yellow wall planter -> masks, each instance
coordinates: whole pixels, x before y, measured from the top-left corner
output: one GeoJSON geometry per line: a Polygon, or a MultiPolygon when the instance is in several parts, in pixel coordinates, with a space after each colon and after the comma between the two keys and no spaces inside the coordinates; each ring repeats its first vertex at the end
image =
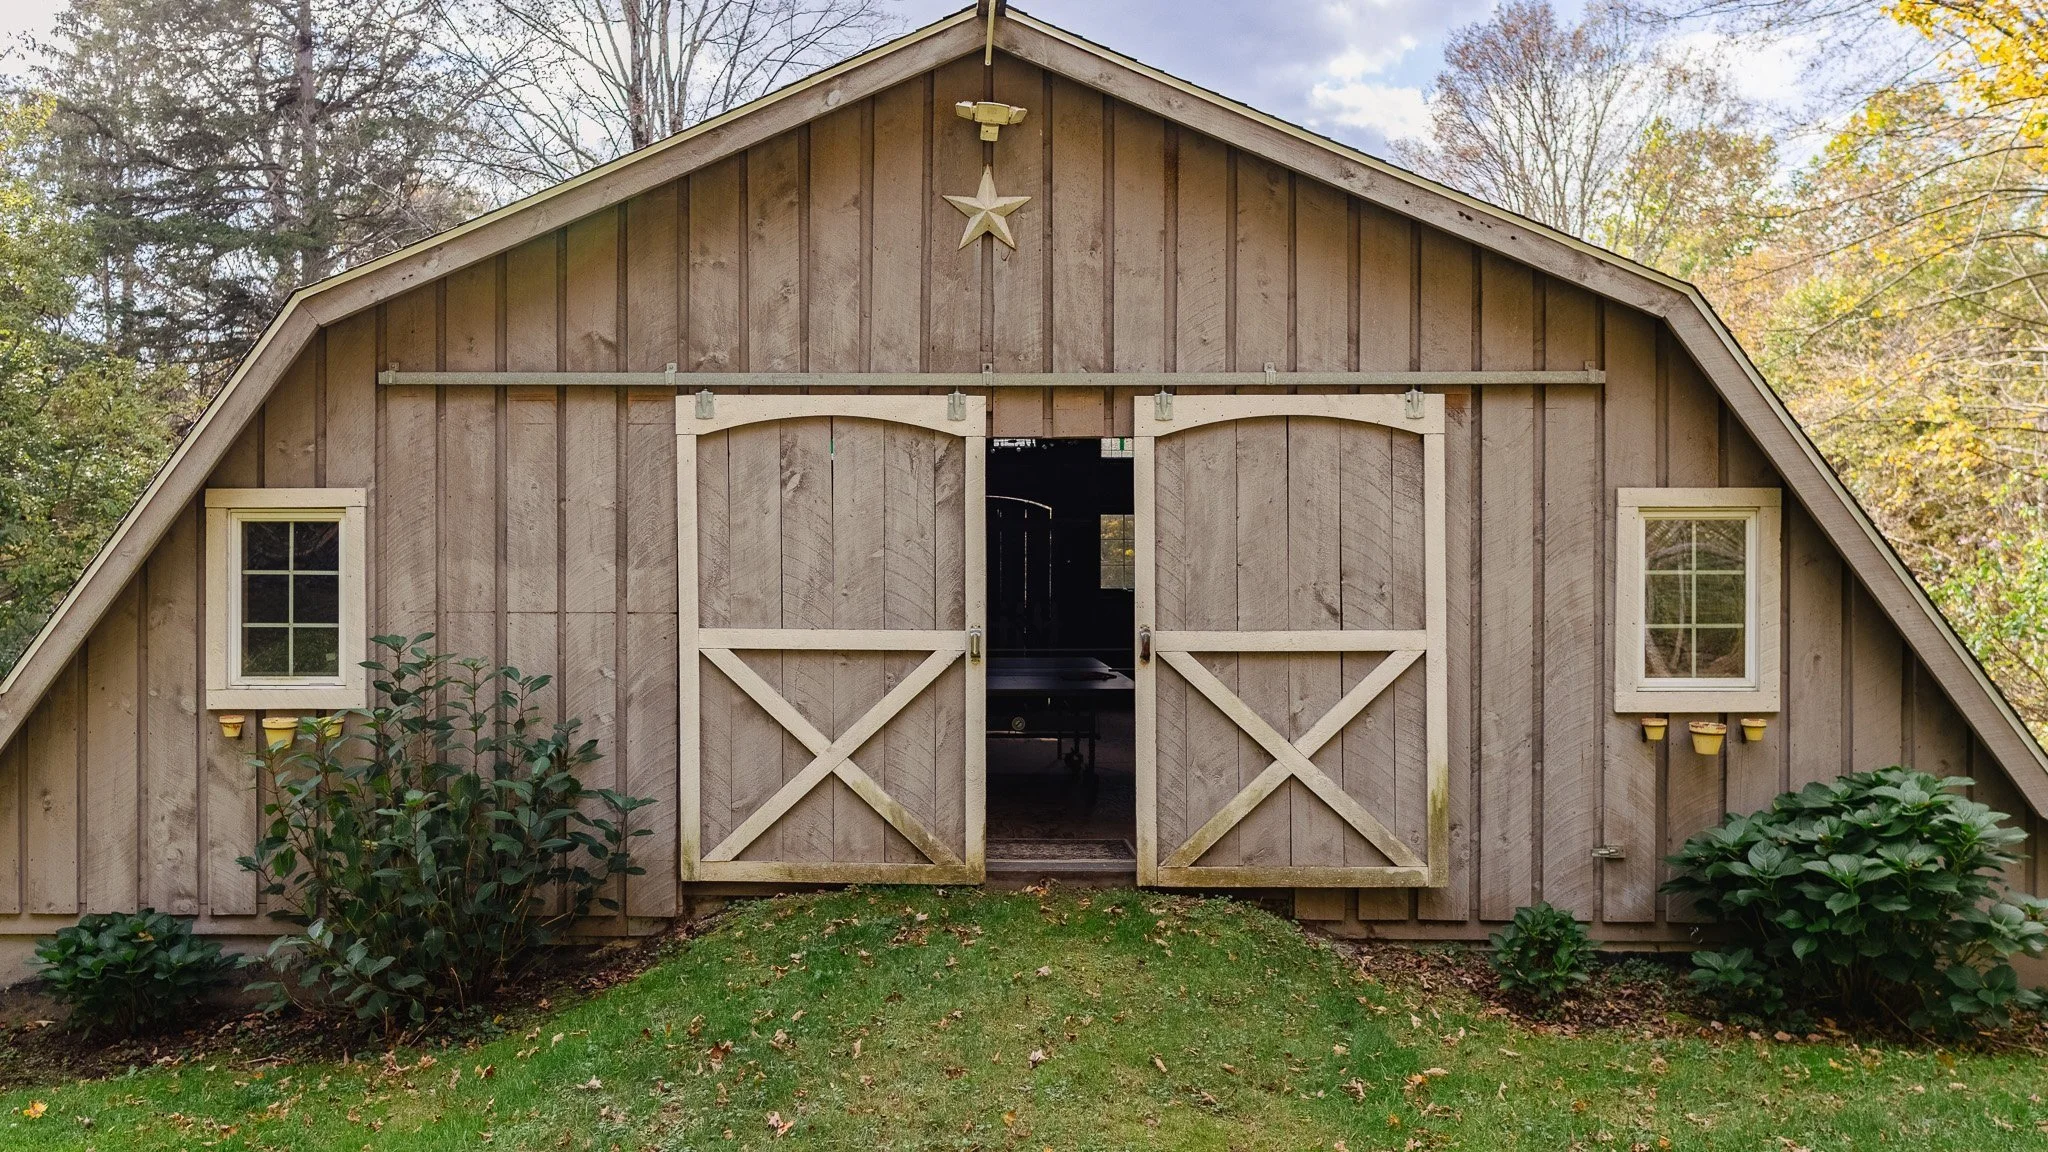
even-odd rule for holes
{"type": "Polygon", "coordinates": [[[1740,721],[1745,741],[1753,743],[1764,739],[1768,722],[1766,718],[1746,717],[1740,721]]]}
{"type": "Polygon", "coordinates": [[[261,721],[267,748],[274,751],[285,747],[291,743],[299,722],[298,717],[266,717],[261,721]]]}
{"type": "Polygon", "coordinates": [[[1719,722],[1707,721],[1691,721],[1688,726],[1695,752],[1703,756],[1715,756],[1721,752],[1728,726],[1719,722]]]}
{"type": "Polygon", "coordinates": [[[1644,739],[1649,742],[1660,742],[1665,739],[1668,729],[1668,718],[1663,716],[1644,715],[1640,720],[1644,739]]]}
{"type": "Polygon", "coordinates": [[[237,740],[241,737],[246,720],[245,714],[217,714],[217,721],[220,727],[222,737],[228,740],[237,740]]]}

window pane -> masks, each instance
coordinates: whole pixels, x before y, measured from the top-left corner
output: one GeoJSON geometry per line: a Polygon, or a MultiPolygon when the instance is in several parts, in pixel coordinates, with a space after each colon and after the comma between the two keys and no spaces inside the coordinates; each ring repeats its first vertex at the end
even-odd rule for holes
{"type": "Polygon", "coordinates": [[[1677,678],[1688,678],[1694,675],[1692,663],[1692,630],[1688,628],[1672,628],[1654,627],[1645,629],[1645,667],[1648,677],[1677,678]]]}
{"type": "Polygon", "coordinates": [[[296,575],[292,578],[294,591],[293,618],[294,623],[330,624],[339,622],[338,609],[339,575],[296,575]]]}
{"type": "Polygon", "coordinates": [[[1694,578],[1696,591],[1696,622],[1702,624],[1746,624],[1746,577],[1739,575],[1702,575],[1694,578]]]}
{"type": "Polygon", "coordinates": [[[1134,589],[1135,559],[1133,536],[1133,516],[1129,514],[1101,514],[1100,520],[1099,587],[1105,589],[1134,589]]]}
{"type": "Polygon", "coordinates": [[[1684,573],[1652,573],[1647,580],[1648,602],[1646,619],[1649,624],[1677,625],[1690,623],[1693,608],[1691,594],[1693,577],[1684,573]]]}
{"type": "Polygon", "coordinates": [[[244,575],[244,596],[242,618],[247,623],[284,623],[290,621],[289,600],[289,577],[281,574],[244,575]]]}
{"type": "Polygon", "coordinates": [[[1645,522],[1646,561],[1645,566],[1647,571],[1684,571],[1692,568],[1692,521],[1672,519],[1653,518],[1645,522]]]}
{"type": "Polygon", "coordinates": [[[301,627],[293,630],[294,636],[292,660],[292,674],[298,676],[334,676],[339,674],[338,641],[338,629],[321,627],[301,627]]]}
{"type": "Polygon", "coordinates": [[[242,674],[246,676],[280,676],[289,674],[289,629],[281,627],[244,627],[242,634],[242,674]]]}
{"type": "Polygon", "coordinates": [[[339,523],[330,521],[308,521],[293,523],[294,568],[304,570],[318,570],[333,571],[339,568],[339,523]]]}
{"type": "Polygon", "coordinates": [[[275,521],[248,521],[243,524],[244,533],[242,567],[246,570],[285,570],[288,566],[290,523],[275,521]]]}
{"type": "Polygon", "coordinates": [[[1693,675],[1704,678],[1735,678],[1744,676],[1746,660],[1744,628],[1702,628],[1697,631],[1695,638],[1697,670],[1693,675]]]}
{"type": "Polygon", "coordinates": [[[1705,519],[1688,522],[1694,525],[1697,567],[1701,571],[1741,572],[1745,568],[1747,521],[1738,519],[1705,519]]]}

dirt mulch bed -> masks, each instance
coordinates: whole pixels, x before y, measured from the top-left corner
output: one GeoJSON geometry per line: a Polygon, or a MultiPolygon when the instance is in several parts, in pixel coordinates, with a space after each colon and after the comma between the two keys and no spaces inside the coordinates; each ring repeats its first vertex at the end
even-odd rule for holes
{"type": "MultiPolygon", "coordinates": [[[[0,1089],[119,1075],[135,1068],[223,1063],[254,1069],[306,1061],[378,1058],[396,1043],[452,1049],[474,1045],[523,1028],[567,1001],[590,996],[631,980],[651,968],[681,940],[702,930],[704,919],[659,936],[592,946],[565,946],[554,951],[537,971],[507,988],[498,998],[432,1024],[425,1035],[388,1036],[336,1026],[335,1021],[288,1009],[274,1014],[226,1004],[200,1011],[185,1028],[132,1039],[91,1037],[39,1014],[57,1015],[32,987],[13,994],[4,1014],[18,1020],[0,1024],[0,1089]]],[[[251,968],[250,980],[268,979],[265,969],[251,968]]]]}

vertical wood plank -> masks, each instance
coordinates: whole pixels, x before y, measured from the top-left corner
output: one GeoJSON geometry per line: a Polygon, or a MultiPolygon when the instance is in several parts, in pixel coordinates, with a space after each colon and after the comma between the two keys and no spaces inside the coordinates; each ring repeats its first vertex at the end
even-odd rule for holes
{"type": "MultiPolygon", "coordinates": [[[[1335,630],[1343,626],[1341,543],[1341,479],[1338,422],[1295,418],[1285,425],[1284,465],[1286,585],[1286,629],[1301,631],[1335,630]]],[[[1286,658],[1287,682],[1284,735],[1291,741],[1299,738],[1341,699],[1344,690],[1342,657],[1328,654],[1299,654],[1286,658]]],[[[1296,866],[1337,866],[1346,862],[1346,827],[1336,813],[1311,794],[1299,793],[1293,797],[1290,834],[1291,863],[1296,866]]],[[[1311,758],[1333,781],[1345,781],[1343,740],[1331,740],[1311,758]]],[[[1352,793],[1390,821],[1385,796],[1352,793]]]]}
{"type": "Polygon", "coordinates": [[[1831,544],[1797,501],[1787,501],[1782,513],[1785,550],[1783,627],[1789,672],[1784,681],[1786,710],[1782,719],[1789,744],[1790,788],[1838,776],[1843,761],[1842,690],[1843,669],[1841,560],[1831,544]]]}
{"type": "Polygon", "coordinates": [[[86,912],[130,911],[137,908],[140,866],[137,807],[141,784],[138,768],[139,648],[141,634],[139,584],[131,581],[91,632],[86,647],[85,721],[84,902],[86,912]]]}
{"type": "MultiPolygon", "coordinates": [[[[1109,368],[1105,267],[1110,227],[1105,179],[1106,109],[1103,95],[1059,76],[1052,78],[1050,204],[1051,371],[1103,372],[1109,368]]],[[[1098,436],[1107,434],[1103,389],[1056,389],[1053,395],[1053,436],[1098,436]]]]}
{"type": "MultiPolygon", "coordinates": [[[[920,78],[892,88],[872,98],[870,153],[863,174],[872,238],[866,254],[872,286],[869,296],[869,371],[916,371],[922,366],[925,346],[923,273],[929,236],[933,252],[950,253],[956,245],[945,242],[945,233],[926,222],[934,207],[926,150],[934,124],[927,79],[920,78]],[[879,195],[878,192],[915,189],[916,195],[879,195]]],[[[958,214],[945,204],[945,211],[956,218],[958,214]]]]}
{"type": "Polygon", "coordinates": [[[1232,228],[1228,154],[1223,144],[1195,133],[1175,131],[1173,159],[1169,161],[1174,183],[1174,242],[1169,254],[1174,275],[1174,309],[1172,324],[1175,370],[1197,372],[1227,370],[1227,299],[1230,262],[1227,248],[1232,228]]]}
{"type": "MultiPolygon", "coordinates": [[[[1850,723],[1852,768],[1860,773],[1904,762],[1903,720],[1906,689],[1903,679],[1902,647],[1900,637],[1860,581],[1851,581],[1851,669],[1852,694],[1850,723]]],[[[1731,780],[1731,806],[1740,812],[1755,809],[1735,806],[1731,780]]]]}
{"type": "MultiPolygon", "coordinates": [[[[1672,714],[1670,720],[1665,806],[1665,854],[1676,852],[1691,835],[1718,822],[1722,814],[1728,766],[1742,759],[1762,759],[1761,750],[1742,746],[1735,717],[1724,714],[1672,714]],[[1727,723],[1734,734],[1716,757],[1702,757],[1692,750],[1687,725],[1696,719],[1727,723]]],[[[1667,365],[1665,410],[1666,482],[1673,487],[1713,486],[1720,485],[1720,398],[1689,358],[1667,335],[1665,358],[1667,365]]],[[[1694,922],[1701,917],[1685,900],[1671,900],[1666,915],[1672,922],[1694,922]]],[[[1839,679],[1830,685],[1839,694],[1839,679]]]]}
{"type": "Polygon", "coordinates": [[[1916,660],[1914,664],[1912,766],[1917,770],[1940,776],[1965,776],[1969,774],[1968,747],[1971,739],[1967,725],[1927,668],[1916,660]]]}
{"type": "MultiPolygon", "coordinates": [[[[381,388],[382,430],[378,444],[378,563],[373,626],[378,631],[412,635],[433,630],[437,624],[438,522],[437,477],[438,389],[430,385],[381,388]]],[[[433,371],[440,367],[439,285],[429,283],[383,304],[384,358],[404,371],[433,371]]]]}
{"type": "MultiPolygon", "coordinates": [[[[977,241],[992,264],[987,325],[993,341],[988,359],[999,373],[1047,371],[1046,278],[1048,274],[1047,227],[1049,215],[1046,145],[1050,120],[1058,114],[1056,105],[1044,114],[1027,115],[1023,123],[1004,128],[992,148],[998,193],[1034,197],[1008,217],[1016,243],[1014,248],[989,239],[977,241]]],[[[992,70],[994,100],[1014,105],[1045,108],[1045,76],[1038,68],[1010,55],[998,55],[992,70]]],[[[1028,391],[1015,398],[1018,404],[1040,406],[1035,426],[1023,435],[1046,435],[1046,397],[1028,391]]],[[[997,398],[997,434],[1007,421],[1016,417],[1005,398],[997,398]]],[[[975,138],[956,118],[948,135],[965,142],[975,138]]],[[[953,224],[964,224],[964,217],[948,205],[953,224]]],[[[978,186],[979,170],[974,170],[974,180],[961,186],[962,191],[978,186]]],[[[942,98],[951,91],[940,85],[942,98]]]]}
{"type": "Polygon", "coordinates": [[[0,748],[0,914],[15,915],[22,911],[23,886],[21,830],[23,814],[23,794],[25,770],[23,749],[25,740],[16,740],[0,748]]]}
{"type": "Polygon", "coordinates": [[[263,476],[266,487],[312,487],[318,483],[318,446],[316,441],[317,383],[318,365],[313,345],[295,359],[263,406],[264,459],[263,476]]]}
{"type": "MultiPolygon", "coordinates": [[[[1537,771],[1532,743],[1534,640],[1538,629],[1533,598],[1538,579],[1535,563],[1537,458],[1533,388],[1525,385],[1485,388],[1480,394],[1481,463],[1479,584],[1480,678],[1480,915],[1485,920],[1505,920],[1534,897],[1536,845],[1533,823],[1537,771]]],[[[1511,369],[1531,367],[1534,325],[1531,272],[1491,253],[1481,258],[1481,369],[1511,369]]]]}
{"type": "Polygon", "coordinates": [[[1350,205],[1347,197],[1336,189],[1305,177],[1295,177],[1294,252],[1295,341],[1294,368],[1303,371],[1343,371],[1350,365],[1351,300],[1350,205]]]}
{"type": "MultiPolygon", "coordinates": [[[[439,443],[440,482],[439,599],[443,651],[495,661],[497,650],[499,492],[498,427],[499,389],[488,386],[443,387],[439,443]]],[[[491,259],[448,276],[446,304],[446,364],[450,371],[493,371],[498,365],[499,262],[491,259]]]]}
{"type": "Polygon", "coordinates": [[[1286,371],[1292,364],[1291,317],[1292,192],[1293,176],[1288,170],[1241,153],[1234,156],[1236,176],[1235,234],[1235,368],[1252,372],[1269,362],[1286,371]]]}
{"type": "MultiPolygon", "coordinates": [[[[958,581],[957,572],[940,570],[937,549],[937,451],[933,432],[894,425],[884,428],[881,612],[879,626],[894,629],[928,629],[937,627],[938,583],[958,581]]],[[[930,826],[937,814],[938,774],[943,771],[938,748],[939,699],[929,691],[907,705],[885,732],[880,781],[884,790],[930,826]]],[[[899,836],[888,837],[883,858],[893,863],[922,863],[925,858],[899,836]]],[[[893,684],[917,658],[912,653],[889,669],[887,682],[893,684]]],[[[852,719],[842,710],[842,723],[852,719]]]]}
{"type": "Polygon", "coordinates": [[[143,797],[143,858],[150,863],[143,873],[142,902],[174,915],[192,915],[198,912],[198,790],[200,742],[205,739],[200,711],[200,633],[201,509],[196,502],[176,519],[148,560],[144,617],[147,651],[145,721],[150,738],[142,741],[143,797]]]}
{"type": "MultiPolygon", "coordinates": [[[[509,615],[545,614],[547,618],[508,623],[508,659],[512,651],[509,629],[517,628],[527,637],[535,637],[544,627],[550,636],[544,665],[513,664],[527,671],[554,671],[553,616],[559,609],[559,420],[557,388],[518,388],[506,389],[506,491],[503,496],[505,606],[509,615]]],[[[559,282],[556,237],[546,236],[511,251],[506,258],[506,365],[509,370],[554,371],[559,365],[559,282]]],[[[536,658],[542,650],[525,647],[536,658]]]]}
{"type": "MultiPolygon", "coordinates": [[[[1591,853],[1598,841],[1601,740],[1611,703],[1603,698],[1606,622],[1602,583],[1603,531],[1599,404],[1593,385],[1548,385],[1543,392],[1543,600],[1542,763],[1543,899],[1588,921],[1598,914],[1598,865],[1591,853]]],[[[1547,368],[1569,370],[1598,360],[1594,298],[1582,289],[1551,279],[1545,283],[1545,355],[1547,368]]]]}
{"type": "MultiPolygon", "coordinates": [[[[1181,448],[1185,563],[1182,570],[1184,626],[1190,630],[1238,628],[1238,427],[1227,422],[1171,437],[1181,448]]],[[[1177,768],[1185,777],[1185,832],[1196,830],[1239,792],[1239,728],[1197,692],[1183,688],[1186,704],[1184,762],[1177,768]]],[[[1241,863],[1244,825],[1229,830],[1197,863],[1223,866],[1241,863]]],[[[1204,655],[1201,662],[1232,692],[1239,688],[1237,657],[1204,655]]],[[[1161,670],[1160,679],[1182,684],[1177,674],[1161,670]]],[[[1162,747],[1161,778],[1177,769],[1165,761],[1162,747]]],[[[1162,843],[1163,855],[1172,850],[1162,843]]]]}
{"type": "Polygon", "coordinates": [[[801,371],[803,298],[801,293],[800,174],[800,135],[791,131],[749,149],[746,155],[745,207],[747,224],[745,255],[747,366],[752,371],[801,371]]]}
{"type": "Polygon", "coordinates": [[[1374,204],[1360,204],[1359,303],[1359,369],[1369,371],[1397,371],[1409,369],[1419,351],[1413,345],[1416,298],[1415,224],[1374,204]]]}
{"type": "Polygon", "coordinates": [[[688,249],[685,366],[693,371],[745,371],[742,290],[742,182],[746,156],[733,156],[692,173],[687,180],[688,249]]]}
{"type": "MultiPolygon", "coordinates": [[[[974,372],[985,362],[982,333],[984,262],[991,259],[990,248],[998,243],[990,238],[979,239],[964,248],[959,245],[966,219],[943,195],[974,193],[984,166],[984,148],[973,133],[962,130],[952,104],[984,89],[983,68],[980,59],[965,57],[936,69],[927,107],[931,180],[927,211],[926,290],[928,302],[924,369],[930,371],[974,372]]],[[[1013,231],[1027,231],[1034,205],[1028,205],[1011,216],[1013,231]]],[[[1022,188],[1016,169],[1004,169],[1005,183],[1022,188]]],[[[994,425],[1000,435],[1004,417],[999,408],[994,425]]]]}
{"type": "Polygon", "coordinates": [[[635,862],[646,870],[645,875],[628,877],[625,910],[630,917],[676,916],[679,908],[678,872],[677,683],[677,616],[672,612],[631,612],[625,617],[630,665],[625,676],[625,720],[620,736],[620,753],[625,759],[625,787],[630,795],[651,799],[655,803],[629,816],[631,829],[646,828],[651,834],[628,843],[635,862]]]}
{"type": "MultiPolygon", "coordinates": [[[[706,608],[706,622],[714,620],[717,606],[722,604],[730,627],[779,627],[783,625],[782,490],[783,481],[781,431],[774,423],[737,428],[725,434],[728,465],[725,488],[728,511],[720,525],[727,535],[723,550],[709,539],[701,545],[707,581],[721,576],[724,583],[711,589],[706,608]],[[713,557],[724,555],[722,567],[713,557]]],[[[735,691],[724,693],[729,706],[721,728],[728,752],[726,779],[721,788],[729,803],[724,828],[735,827],[770,797],[783,781],[784,740],[780,727],[735,691]]],[[[754,653],[749,664],[779,692],[784,688],[781,659],[754,653]]],[[[781,828],[771,828],[748,849],[759,858],[781,859],[781,828]]],[[[706,673],[706,683],[726,684],[721,673],[706,673]]],[[[716,701],[706,698],[707,715],[716,701]]],[[[707,782],[707,797],[715,790],[707,782]]]]}
{"type": "MultiPolygon", "coordinates": [[[[1165,278],[1167,273],[1166,235],[1165,126],[1160,118],[1120,103],[1112,103],[1113,175],[1110,191],[1114,261],[1111,338],[1114,348],[1113,367],[1119,371],[1162,371],[1168,363],[1165,278]]],[[[1113,435],[1128,434],[1129,400],[1120,398],[1114,407],[1113,435]]]]}
{"type": "MultiPolygon", "coordinates": [[[[1669,745],[1644,742],[1638,716],[1606,714],[1601,783],[1601,842],[1622,847],[1625,856],[1600,863],[1602,920],[1617,923],[1643,923],[1655,920],[1659,845],[1657,832],[1659,751],[1669,745]]],[[[1605,310],[1605,384],[1602,394],[1604,465],[1607,488],[1657,486],[1656,440],[1642,430],[1655,427],[1658,413],[1654,320],[1638,312],[1611,305],[1605,310]]],[[[1602,577],[1605,619],[1614,619],[1616,505],[1611,492],[1602,492],[1602,536],[1607,543],[1602,577]]],[[[1604,669],[1599,682],[1610,692],[1612,673],[1604,669]]]]}
{"type": "MultiPolygon", "coordinates": [[[[1449,874],[1446,886],[1417,892],[1417,911],[1422,920],[1463,922],[1470,917],[1474,884],[1474,826],[1477,782],[1474,770],[1474,573],[1477,508],[1474,473],[1477,451],[1476,400],[1470,389],[1446,390],[1447,675],[1449,686],[1449,874]]],[[[1432,230],[1422,232],[1416,321],[1419,326],[1419,362],[1422,369],[1469,370],[1475,366],[1476,283],[1471,246],[1432,230]]]]}
{"type": "MultiPolygon", "coordinates": [[[[1288,566],[1280,560],[1288,554],[1288,439],[1286,422],[1280,419],[1238,420],[1236,430],[1236,524],[1235,539],[1236,627],[1248,630],[1284,630],[1289,624],[1288,566]]],[[[1293,813],[1300,789],[1292,780],[1247,815],[1237,826],[1242,865],[1248,866],[1286,866],[1293,863],[1293,813]]],[[[1290,710],[1289,657],[1282,655],[1245,655],[1236,658],[1236,695],[1278,729],[1286,731],[1290,710]]],[[[1237,747],[1236,788],[1247,787],[1271,762],[1271,757],[1241,729],[1234,734],[1237,747]]]]}
{"type": "MultiPolygon", "coordinates": [[[[1378,426],[1347,423],[1340,426],[1340,483],[1339,524],[1342,624],[1348,629],[1382,629],[1395,627],[1393,608],[1395,589],[1393,507],[1398,500],[1420,497],[1394,490],[1390,432],[1378,426]]],[[[1389,800],[1396,815],[1405,796],[1397,765],[1403,732],[1397,718],[1396,691],[1383,692],[1342,735],[1342,781],[1347,792],[1362,799],[1385,820],[1389,800]]],[[[1402,919],[1408,914],[1409,896],[1404,891],[1360,890],[1357,911],[1361,920],[1402,919]]],[[[1342,684],[1348,689],[1385,658],[1380,654],[1354,654],[1343,657],[1342,684]]],[[[1370,846],[1347,841],[1345,863],[1352,866],[1384,864],[1386,859],[1370,846]]],[[[1388,824],[1400,836],[1409,829],[1397,820],[1388,824]]],[[[1421,782],[1407,781],[1411,790],[1421,782]]]]}
{"type": "MultiPolygon", "coordinates": [[[[1188,741],[1190,719],[1185,681],[1160,664],[1154,670],[1155,862],[1172,854],[1208,816],[1194,812],[1191,799],[1193,762],[1188,741]]],[[[1188,588],[1187,486],[1184,453],[1187,436],[1169,436],[1154,439],[1154,512],[1153,517],[1154,627],[1161,632],[1188,628],[1187,596],[1188,588]]]]}
{"type": "MultiPolygon", "coordinates": [[[[618,529],[620,444],[617,389],[597,387],[566,388],[561,419],[561,554],[562,568],[561,611],[614,613],[618,597],[618,529]]],[[[619,357],[618,237],[616,213],[606,212],[572,225],[567,236],[564,351],[567,369],[574,371],[616,371],[619,357]]]]}
{"type": "Polygon", "coordinates": [[[629,371],[661,371],[669,363],[685,364],[681,349],[680,326],[678,224],[680,184],[670,183],[635,197],[626,203],[625,296],[626,338],[623,368],[629,371]]]}
{"type": "Polygon", "coordinates": [[[79,911],[79,695],[82,676],[76,658],[59,674],[26,723],[24,740],[26,821],[23,851],[27,912],[70,915],[79,911]]]}
{"type": "MultiPolygon", "coordinates": [[[[808,251],[804,293],[807,370],[822,372],[855,372],[863,370],[863,314],[867,288],[863,278],[866,124],[870,106],[864,103],[837,109],[809,126],[808,251]]],[[[916,203],[917,195],[891,197],[916,203]]]]}

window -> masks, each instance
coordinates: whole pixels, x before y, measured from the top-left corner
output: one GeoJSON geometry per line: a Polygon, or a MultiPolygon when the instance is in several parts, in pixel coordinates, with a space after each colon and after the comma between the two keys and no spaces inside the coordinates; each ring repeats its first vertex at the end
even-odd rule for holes
{"type": "Polygon", "coordinates": [[[1100,514],[1099,588],[1104,589],[1134,589],[1135,581],[1134,517],[1130,513],[1100,514]]]}
{"type": "Polygon", "coordinates": [[[1621,711],[1775,711],[1778,707],[1778,553],[1780,497],[1777,489],[1621,489],[1617,495],[1616,708],[1621,711]]]}
{"type": "Polygon", "coordinates": [[[1133,439],[1128,437],[1119,438],[1101,438],[1100,457],[1106,459],[1134,459],[1133,439]]]}
{"type": "Polygon", "coordinates": [[[207,492],[208,636],[208,708],[336,708],[360,706],[365,703],[364,637],[363,492],[358,489],[217,489],[207,492]]]}

